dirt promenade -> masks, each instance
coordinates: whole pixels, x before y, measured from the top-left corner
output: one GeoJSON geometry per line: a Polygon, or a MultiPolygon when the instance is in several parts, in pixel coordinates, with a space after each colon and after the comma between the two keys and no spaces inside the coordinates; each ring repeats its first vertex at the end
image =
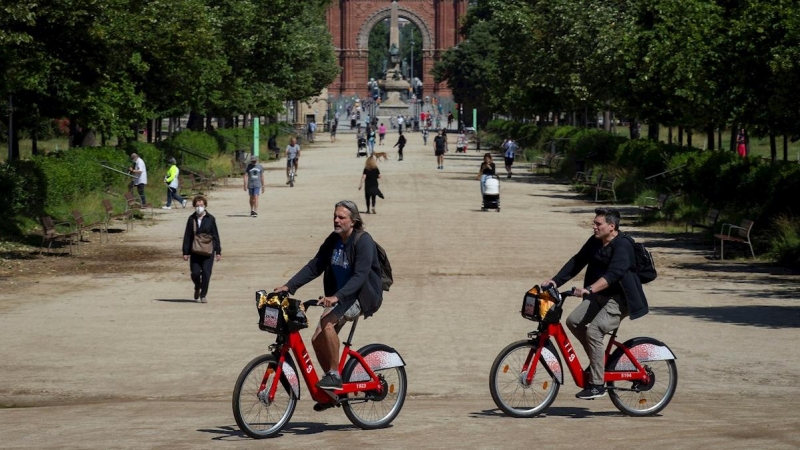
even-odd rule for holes
{"type": "MultiPolygon", "coordinates": [[[[215,265],[207,304],[194,303],[187,265],[179,253],[188,210],[156,211],[156,224],[121,234],[101,260],[78,255],[75,270],[68,274],[27,272],[0,280],[0,448],[385,448],[501,449],[594,447],[599,448],[661,448],[794,449],[800,447],[800,312],[798,279],[755,263],[706,261],[699,248],[668,236],[631,230],[650,245],[658,260],[659,278],[645,288],[652,312],[640,320],[623,322],[620,337],[649,336],[665,341],[678,356],[679,385],[672,403],[656,418],[623,417],[607,398],[582,402],[573,396],[579,390],[569,378],[547,415],[533,419],[513,419],[502,415],[492,402],[488,387],[489,368],[499,350],[536,327],[518,315],[523,292],[553,275],[590,234],[593,205],[547,178],[525,175],[501,182],[502,212],[481,212],[477,173],[480,153],[448,154],[443,172],[437,170],[434,156],[418,134],[410,133],[404,161],[396,161],[394,150],[380,166],[385,200],[378,200],[377,215],[365,215],[366,228],[388,252],[396,281],[376,316],[358,324],[355,347],[378,341],[395,347],[406,360],[410,395],[392,427],[369,432],[354,428],[339,408],[316,413],[303,385],[296,412],[281,437],[266,442],[249,440],[235,426],[229,399],[239,370],[272,342],[272,335],[257,330],[253,291],[281,285],[311,257],[330,230],[334,202],[348,197],[364,207],[363,191],[357,189],[365,159],[356,157],[355,135],[342,133],[335,145],[321,132],[315,144],[304,148],[295,188],[284,185],[283,162],[267,164],[266,187],[256,220],[249,217],[248,199],[238,179],[210,193],[208,211],[218,219],[223,259],[215,265]]],[[[299,290],[298,298],[314,298],[321,293],[321,280],[299,290]]],[[[397,136],[391,132],[378,151],[390,150],[397,136]]],[[[308,344],[312,328],[303,332],[308,344]]]]}

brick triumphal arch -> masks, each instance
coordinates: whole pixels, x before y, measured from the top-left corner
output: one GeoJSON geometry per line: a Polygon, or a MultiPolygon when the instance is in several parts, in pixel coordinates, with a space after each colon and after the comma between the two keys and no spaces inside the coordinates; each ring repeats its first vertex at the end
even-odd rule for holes
{"type": "MultiPolygon", "coordinates": [[[[328,11],[327,20],[341,68],[341,74],[329,87],[328,93],[334,96],[347,96],[351,95],[368,96],[368,49],[369,35],[374,26],[381,21],[390,17],[393,0],[334,0],[328,11]]],[[[430,72],[434,64],[445,50],[456,45],[460,40],[458,33],[458,25],[460,18],[466,14],[468,0],[397,0],[399,16],[409,21],[419,29],[423,40],[421,50],[415,46],[414,51],[422,51],[423,59],[423,72],[422,79],[426,95],[449,96],[451,92],[444,83],[436,85],[430,72]]]]}

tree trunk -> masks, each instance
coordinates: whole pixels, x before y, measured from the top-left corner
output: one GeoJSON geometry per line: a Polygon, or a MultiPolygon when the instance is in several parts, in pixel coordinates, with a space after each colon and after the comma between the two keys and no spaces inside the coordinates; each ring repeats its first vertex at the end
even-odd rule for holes
{"type": "Polygon", "coordinates": [[[738,133],[735,131],[739,129],[739,124],[735,123],[731,125],[730,137],[729,150],[732,153],[737,153],[737,147],[736,149],[737,143],[736,144],[737,139],[736,134],[738,133]]]}
{"type": "Polygon", "coordinates": [[[648,133],[648,139],[655,142],[658,142],[660,138],[660,127],[658,123],[654,122],[650,123],[649,122],[648,133]]]}
{"type": "Polygon", "coordinates": [[[721,127],[717,128],[717,140],[718,144],[717,147],[720,151],[723,149],[722,142],[723,129],[724,128],[721,127]]]}
{"type": "Polygon", "coordinates": [[[668,137],[667,135],[668,144],[672,145],[673,143],[673,127],[671,126],[669,127],[668,128],[668,137]]]}
{"type": "Polygon", "coordinates": [[[639,139],[640,137],[640,125],[637,119],[634,119],[629,122],[629,131],[630,139],[632,140],[639,139]]]}
{"type": "Polygon", "coordinates": [[[212,119],[213,119],[210,113],[206,117],[206,131],[210,133],[211,132],[213,132],[212,119]]]}
{"type": "Polygon", "coordinates": [[[678,143],[679,147],[683,148],[683,144],[684,132],[683,127],[678,126],[678,143]]]}
{"type": "Polygon", "coordinates": [[[153,141],[153,120],[151,119],[147,119],[146,124],[146,142],[148,143],[152,143],[153,141]]]}
{"type": "Polygon", "coordinates": [[[606,109],[603,113],[603,127],[604,131],[609,132],[611,132],[611,122],[612,118],[611,111],[606,109]]]}
{"type": "Polygon", "coordinates": [[[686,132],[687,138],[687,147],[692,147],[692,132],[691,130],[687,130],[686,132]]]}
{"type": "Polygon", "coordinates": [[[35,156],[39,154],[38,147],[38,143],[37,134],[35,130],[34,129],[31,133],[32,149],[32,155],[35,156]]]}
{"type": "Polygon", "coordinates": [[[775,163],[777,159],[777,148],[775,134],[771,131],[769,135],[770,143],[770,154],[771,160],[774,164],[775,163]]]}
{"type": "Polygon", "coordinates": [[[707,148],[710,152],[715,150],[715,131],[713,125],[709,125],[707,128],[707,148]]]}
{"type": "Polygon", "coordinates": [[[187,123],[187,129],[194,131],[203,131],[203,126],[204,116],[198,114],[191,110],[187,123]]]}

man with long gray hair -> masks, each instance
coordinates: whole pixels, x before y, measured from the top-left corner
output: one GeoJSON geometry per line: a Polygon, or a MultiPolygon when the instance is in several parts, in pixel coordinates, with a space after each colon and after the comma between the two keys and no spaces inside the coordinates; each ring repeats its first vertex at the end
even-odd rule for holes
{"type": "Polygon", "coordinates": [[[381,304],[383,293],[377,247],[371,235],[363,230],[363,223],[356,204],[348,199],[336,203],[333,218],[333,231],[325,240],[314,257],[295,275],[285,285],[275,288],[275,292],[286,291],[293,294],[302,286],[323,275],[324,297],[318,301],[325,309],[312,339],[312,343],[319,362],[325,373],[317,387],[328,390],[342,389],[342,380],[338,370],[339,344],[338,332],[347,321],[352,321],[360,315],[368,317],[378,310],[381,304]]]}

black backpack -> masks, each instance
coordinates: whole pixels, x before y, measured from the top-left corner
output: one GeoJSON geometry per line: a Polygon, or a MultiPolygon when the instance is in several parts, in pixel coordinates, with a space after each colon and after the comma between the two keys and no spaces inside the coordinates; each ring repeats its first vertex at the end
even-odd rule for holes
{"type": "Polygon", "coordinates": [[[657,278],[657,273],[651,253],[643,244],[636,242],[633,238],[626,234],[622,235],[629,240],[633,246],[635,259],[635,266],[638,277],[642,284],[646,284],[657,278]]]}
{"type": "MultiPolygon", "coordinates": [[[[375,243],[377,250],[379,266],[380,266],[380,273],[382,284],[382,289],[385,291],[389,291],[391,286],[393,283],[392,269],[386,253],[382,246],[376,242],[375,243]]],[[[355,235],[354,246],[356,245],[363,232],[360,232],[355,235]]]]}

